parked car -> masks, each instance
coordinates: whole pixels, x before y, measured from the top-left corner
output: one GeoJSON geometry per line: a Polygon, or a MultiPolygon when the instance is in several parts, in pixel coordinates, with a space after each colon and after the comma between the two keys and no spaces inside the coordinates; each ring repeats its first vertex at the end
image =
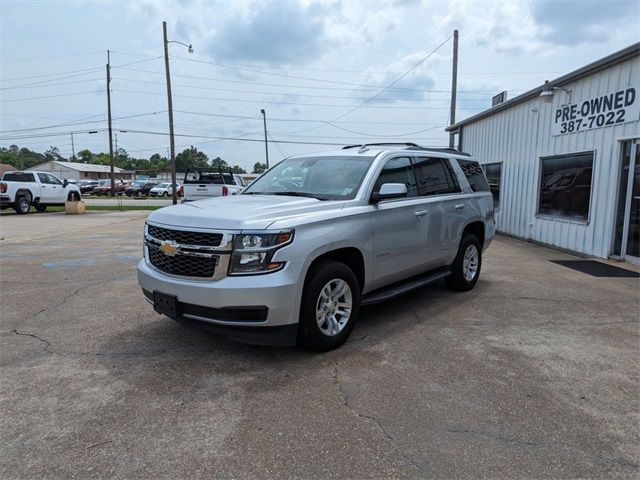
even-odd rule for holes
{"type": "Polygon", "coordinates": [[[205,171],[199,171],[195,172],[186,172],[183,184],[183,194],[185,202],[204,199],[212,197],[233,195],[238,193],[248,185],[245,179],[239,174],[229,173],[217,171],[213,172],[205,171]]]}
{"type": "MultiPolygon", "coordinates": [[[[157,185],[149,190],[149,196],[156,196],[167,197],[173,195],[173,189],[171,183],[165,182],[166,183],[161,183],[157,185]]],[[[182,186],[178,184],[177,187],[178,189],[182,186]]]]}
{"type": "Polygon", "coordinates": [[[29,212],[32,205],[39,212],[45,211],[47,206],[62,205],[67,201],[79,201],[81,197],[80,189],[75,185],[70,184],[49,173],[33,171],[13,171],[5,172],[0,183],[0,209],[13,208],[20,214],[25,214],[29,212]]]}
{"type": "MultiPolygon", "coordinates": [[[[100,181],[99,185],[95,187],[92,191],[93,195],[107,195],[107,196],[111,195],[111,179],[100,181]]],[[[130,184],[121,180],[117,180],[115,183],[115,195],[122,195],[130,184]]]]}
{"type": "Polygon", "coordinates": [[[125,191],[126,196],[138,196],[136,197],[148,196],[150,189],[159,184],[155,181],[149,181],[143,180],[141,181],[134,181],[125,191]]]}
{"type": "Polygon", "coordinates": [[[80,189],[82,194],[90,194],[93,190],[95,187],[99,185],[99,181],[97,180],[81,180],[78,185],[80,189]]]}
{"type": "Polygon", "coordinates": [[[166,207],[150,213],[144,229],[144,258],[138,263],[138,279],[145,296],[156,311],[181,322],[199,325],[234,339],[258,344],[289,345],[299,342],[316,350],[329,350],[344,343],[354,327],[361,306],[378,303],[442,278],[454,291],[472,290],[479,278],[483,254],[495,234],[493,200],[482,168],[469,156],[454,150],[422,148],[414,144],[392,145],[352,145],[336,152],[289,157],[270,169],[239,194],[166,207]]]}
{"type": "Polygon", "coordinates": [[[105,180],[100,180],[96,186],[91,191],[92,195],[107,195],[110,190],[111,184],[110,178],[105,180]]]}

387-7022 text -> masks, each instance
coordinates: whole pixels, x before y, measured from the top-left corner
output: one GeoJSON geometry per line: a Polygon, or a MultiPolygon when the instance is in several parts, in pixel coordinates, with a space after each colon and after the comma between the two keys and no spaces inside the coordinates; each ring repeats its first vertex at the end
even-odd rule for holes
{"type": "Polygon", "coordinates": [[[638,115],[640,111],[640,102],[637,97],[635,88],[631,87],[616,92],[585,100],[577,104],[563,105],[555,109],[552,129],[553,135],[560,135],[620,124],[638,120],[638,115]]]}

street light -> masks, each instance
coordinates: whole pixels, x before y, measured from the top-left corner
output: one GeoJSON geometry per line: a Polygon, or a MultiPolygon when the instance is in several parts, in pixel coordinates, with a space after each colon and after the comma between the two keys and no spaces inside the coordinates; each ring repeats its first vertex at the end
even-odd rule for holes
{"type": "Polygon", "coordinates": [[[167,37],[167,22],[163,20],[164,57],[165,61],[166,81],[167,88],[168,108],[169,125],[170,145],[171,167],[171,176],[173,196],[173,205],[177,204],[176,172],[175,155],[175,144],[174,135],[173,116],[172,99],[169,62],[168,49],[169,43],[177,43],[188,48],[188,53],[193,53],[193,48],[191,44],[186,44],[179,41],[169,41],[167,37]]]}
{"type": "Polygon", "coordinates": [[[563,91],[568,94],[569,100],[568,104],[571,104],[571,97],[572,91],[568,89],[561,87],[552,86],[548,80],[545,80],[542,90],[539,96],[543,103],[551,103],[553,98],[554,92],[555,90],[559,90],[563,91]]]}

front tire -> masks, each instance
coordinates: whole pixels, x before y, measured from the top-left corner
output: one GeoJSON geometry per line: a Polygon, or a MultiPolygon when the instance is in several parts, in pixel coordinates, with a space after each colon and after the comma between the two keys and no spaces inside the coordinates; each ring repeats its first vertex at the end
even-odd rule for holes
{"type": "Polygon", "coordinates": [[[162,196],[166,198],[167,197],[169,196],[168,192],[163,192],[163,195],[162,196]]]}
{"type": "Polygon", "coordinates": [[[70,192],[68,196],[68,201],[79,201],[80,199],[80,197],[78,193],[76,192],[70,192]]]}
{"type": "Polygon", "coordinates": [[[17,214],[25,214],[29,213],[30,209],[30,199],[26,196],[21,196],[16,200],[16,204],[15,209],[17,214]]]}
{"type": "Polygon", "coordinates": [[[482,247],[478,238],[472,234],[464,234],[461,241],[457,255],[451,267],[452,273],[444,279],[449,288],[458,291],[467,291],[473,289],[478,280],[482,262],[482,247]]]}
{"type": "Polygon", "coordinates": [[[37,212],[41,213],[45,211],[47,207],[47,205],[37,204],[39,205],[35,205],[35,208],[37,212]]]}
{"type": "Polygon", "coordinates": [[[303,290],[298,333],[299,343],[311,349],[318,351],[327,351],[337,348],[345,342],[353,329],[358,316],[360,303],[360,289],[358,281],[353,271],[344,264],[336,261],[320,261],[309,273],[303,290]]]}

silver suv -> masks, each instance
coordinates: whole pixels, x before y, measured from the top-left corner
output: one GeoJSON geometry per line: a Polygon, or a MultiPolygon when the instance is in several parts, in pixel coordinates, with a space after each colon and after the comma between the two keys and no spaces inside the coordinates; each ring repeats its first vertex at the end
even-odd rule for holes
{"type": "Polygon", "coordinates": [[[265,172],[239,195],[214,198],[160,209],[150,214],[144,230],[144,258],[138,265],[138,279],[145,295],[156,311],[181,322],[200,325],[241,341],[265,345],[291,345],[300,343],[317,350],[329,350],[343,344],[353,329],[361,306],[378,303],[442,278],[453,290],[464,291],[473,288],[481,271],[482,255],[495,234],[492,196],[482,169],[470,156],[453,150],[424,148],[414,144],[370,144],[345,147],[338,151],[290,157],[265,172]]]}

